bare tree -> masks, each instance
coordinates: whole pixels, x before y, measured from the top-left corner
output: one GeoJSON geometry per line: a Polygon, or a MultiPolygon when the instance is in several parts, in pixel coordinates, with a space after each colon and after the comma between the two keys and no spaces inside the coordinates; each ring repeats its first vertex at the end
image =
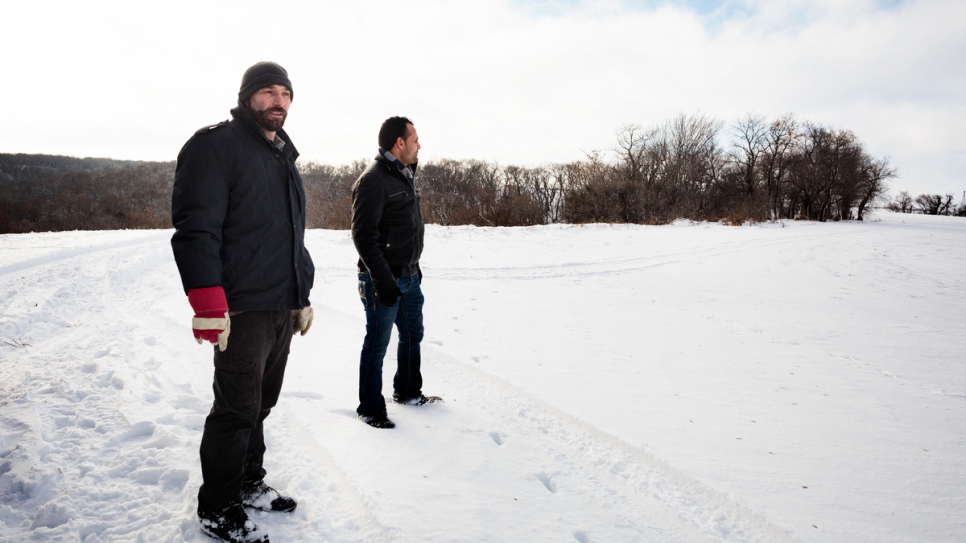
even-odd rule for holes
{"type": "Polygon", "coordinates": [[[351,220],[351,186],[368,164],[366,160],[357,160],[350,164],[337,167],[313,162],[298,165],[306,196],[306,224],[308,228],[349,229],[351,220]]]}
{"type": "Polygon", "coordinates": [[[674,119],[647,132],[636,125],[627,125],[618,133],[618,161],[610,184],[617,194],[620,221],[628,222],[662,224],[681,217],[695,217],[709,214],[709,194],[714,185],[722,177],[723,159],[717,141],[721,126],[719,121],[703,115],[680,115],[674,119]]]}
{"type": "Polygon", "coordinates": [[[952,193],[944,196],[938,194],[934,195],[923,194],[915,197],[915,203],[919,205],[919,211],[925,214],[932,215],[949,215],[954,212],[953,197],[952,193]]]}
{"type": "Polygon", "coordinates": [[[852,219],[851,209],[859,199],[858,186],[862,177],[860,167],[864,153],[854,134],[848,131],[838,131],[806,123],[802,142],[793,158],[790,179],[789,212],[800,218],[822,221],[852,219]]]}
{"type": "Polygon", "coordinates": [[[587,160],[568,164],[563,169],[565,176],[564,180],[565,194],[563,201],[563,219],[569,223],[612,222],[625,222],[620,220],[619,185],[613,166],[608,164],[600,152],[595,151],[587,155],[587,160]]]}
{"type": "Polygon", "coordinates": [[[875,159],[862,152],[859,184],[857,188],[858,197],[857,208],[857,220],[863,220],[864,214],[867,207],[883,197],[886,193],[887,188],[886,181],[891,178],[897,177],[898,171],[890,166],[887,158],[875,159]]]}
{"type": "Polygon", "coordinates": [[[940,215],[943,207],[943,197],[940,195],[935,195],[921,194],[915,198],[915,202],[919,207],[919,211],[924,214],[931,215],[940,215]]]}
{"type": "Polygon", "coordinates": [[[790,203],[786,197],[787,190],[785,186],[794,156],[802,138],[799,125],[791,114],[787,114],[770,123],[766,137],[766,146],[761,158],[760,164],[768,194],[770,211],[772,220],[782,217],[792,218],[793,211],[785,206],[790,203]]]}
{"type": "Polygon", "coordinates": [[[888,206],[890,210],[903,213],[910,213],[914,210],[913,203],[913,199],[907,191],[900,191],[893,201],[888,206]]]}
{"type": "Polygon", "coordinates": [[[738,166],[740,177],[740,186],[746,195],[753,197],[761,187],[764,181],[760,162],[768,146],[768,127],[763,117],[748,115],[734,126],[737,144],[735,148],[729,154],[733,163],[738,166]]]}
{"type": "Polygon", "coordinates": [[[749,115],[732,126],[732,147],[724,153],[719,153],[713,160],[713,164],[720,166],[720,172],[716,172],[712,175],[713,187],[709,194],[710,202],[706,215],[708,219],[721,219],[730,224],[742,224],[747,221],[767,220],[769,214],[764,172],[762,165],[768,142],[768,126],[763,117],[749,115]]]}

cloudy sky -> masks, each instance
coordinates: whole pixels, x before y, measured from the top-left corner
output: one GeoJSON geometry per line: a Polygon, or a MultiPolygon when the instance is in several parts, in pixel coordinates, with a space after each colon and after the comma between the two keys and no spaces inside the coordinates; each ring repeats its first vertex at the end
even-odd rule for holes
{"type": "Polygon", "coordinates": [[[374,156],[377,129],[384,118],[403,114],[415,120],[423,147],[420,159],[471,158],[530,166],[583,159],[588,152],[614,149],[617,131],[627,123],[653,127],[681,114],[705,114],[724,122],[723,138],[737,120],[751,114],[772,120],[785,113],[832,128],[853,130],[873,156],[889,158],[902,177],[892,182],[893,191],[963,194],[966,184],[966,3],[962,0],[506,0],[309,1],[277,2],[170,0],[164,2],[36,1],[4,2],[0,93],[9,123],[0,134],[0,151],[172,161],[185,140],[199,127],[228,118],[244,70],[256,61],[273,60],[288,68],[296,95],[286,128],[305,159],[337,165],[374,156]]]}

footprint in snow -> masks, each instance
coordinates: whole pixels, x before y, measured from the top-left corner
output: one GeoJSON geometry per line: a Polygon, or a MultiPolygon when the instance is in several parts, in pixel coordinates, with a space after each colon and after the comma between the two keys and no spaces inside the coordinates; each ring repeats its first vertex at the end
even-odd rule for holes
{"type": "Polygon", "coordinates": [[[124,387],[124,382],[121,378],[114,376],[114,371],[105,371],[100,374],[95,384],[101,388],[112,387],[118,390],[122,390],[124,387]]]}
{"type": "Polygon", "coordinates": [[[505,442],[503,435],[498,432],[491,432],[490,435],[496,445],[503,445],[505,442]]]}
{"type": "Polygon", "coordinates": [[[193,394],[182,393],[168,401],[169,405],[176,409],[182,409],[201,414],[207,415],[211,408],[211,401],[206,401],[193,394]]]}
{"type": "Polygon", "coordinates": [[[131,425],[127,430],[110,439],[111,445],[138,441],[145,441],[154,435],[156,426],[152,421],[140,421],[131,425]]]}
{"type": "Polygon", "coordinates": [[[77,420],[76,425],[81,428],[90,429],[96,428],[97,424],[95,420],[87,418],[81,418],[77,420]]]}
{"type": "Polygon", "coordinates": [[[539,473],[536,477],[551,493],[557,493],[557,487],[551,476],[547,474],[543,473],[539,473]]]}

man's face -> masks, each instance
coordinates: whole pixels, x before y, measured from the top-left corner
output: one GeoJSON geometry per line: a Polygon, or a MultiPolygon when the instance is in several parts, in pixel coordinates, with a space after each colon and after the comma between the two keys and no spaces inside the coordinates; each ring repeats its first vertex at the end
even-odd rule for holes
{"type": "Polygon", "coordinates": [[[273,85],[268,87],[261,88],[252,95],[248,103],[250,111],[261,128],[266,131],[274,133],[283,127],[287,115],[287,111],[291,104],[291,92],[283,85],[273,85]]]}
{"type": "Polygon", "coordinates": [[[419,143],[418,135],[415,128],[412,124],[407,124],[407,130],[406,137],[397,139],[397,144],[395,150],[398,154],[397,158],[405,165],[409,165],[417,163],[418,152],[421,147],[419,143]]]}

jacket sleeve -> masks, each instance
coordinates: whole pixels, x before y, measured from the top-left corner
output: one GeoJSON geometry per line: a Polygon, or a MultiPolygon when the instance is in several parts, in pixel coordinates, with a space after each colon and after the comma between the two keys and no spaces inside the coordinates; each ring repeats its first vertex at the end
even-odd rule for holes
{"type": "Polygon", "coordinates": [[[387,294],[398,286],[389,265],[384,256],[379,239],[379,227],[385,204],[385,191],[376,178],[363,174],[352,188],[352,206],[351,233],[353,241],[361,260],[370,273],[377,294],[387,294]]]}
{"type": "Polygon", "coordinates": [[[222,285],[222,272],[220,253],[222,245],[222,227],[227,211],[229,189],[220,154],[216,152],[211,140],[203,135],[196,135],[187,142],[178,155],[172,198],[172,222],[175,229],[171,242],[174,255],[186,294],[191,289],[222,285]]]}

